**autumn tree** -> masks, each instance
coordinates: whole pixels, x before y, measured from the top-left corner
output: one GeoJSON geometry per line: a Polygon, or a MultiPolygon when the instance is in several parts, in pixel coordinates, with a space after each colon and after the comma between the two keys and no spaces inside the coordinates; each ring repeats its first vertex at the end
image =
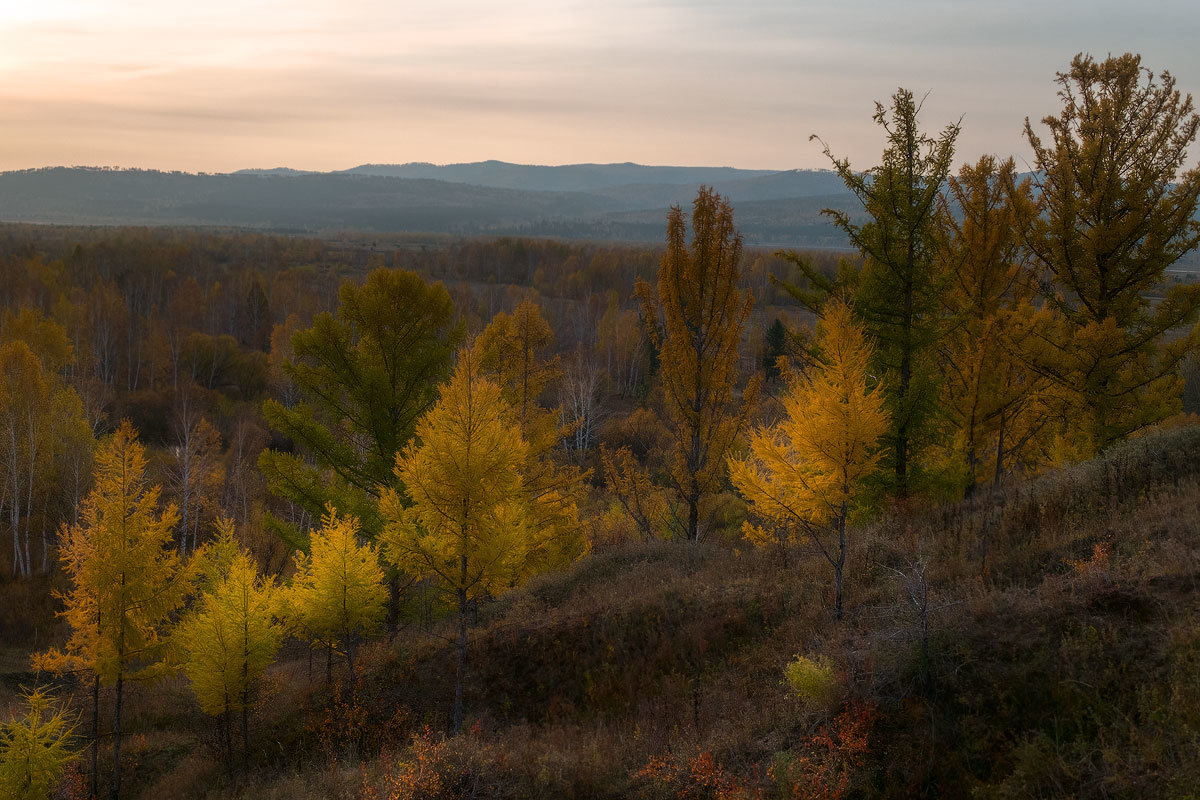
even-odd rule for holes
{"type": "Polygon", "coordinates": [[[1182,96],[1169,72],[1157,76],[1141,67],[1140,56],[1124,54],[1100,62],[1080,53],[1057,79],[1062,112],[1042,119],[1049,133],[1044,140],[1026,119],[1025,133],[1034,153],[1039,214],[1027,239],[1038,266],[1046,272],[1050,289],[1043,297],[1055,315],[1056,329],[1032,360],[1038,370],[1071,398],[1069,416],[1076,421],[1068,437],[1078,456],[1086,457],[1116,441],[1179,410],[1179,363],[1200,341],[1197,329],[1166,342],[1168,333],[1192,325],[1200,308],[1200,285],[1164,286],[1165,270],[1200,243],[1200,226],[1195,219],[1200,191],[1200,167],[1181,172],[1200,126],[1190,95],[1182,96]]]}
{"type": "Polygon", "coordinates": [[[474,346],[480,375],[499,385],[503,399],[515,412],[522,436],[528,446],[526,461],[522,468],[523,488],[528,500],[525,524],[528,535],[535,541],[526,551],[531,559],[527,572],[532,573],[571,562],[586,550],[586,542],[578,522],[577,504],[582,495],[584,475],[577,466],[558,463],[555,456],[562,441],[573,433],[573,427],[563,424],[563,408],[545,408],[539,401],[549,382],[563,378],[558,357],[547,355],[555,335],[533,299],[526,299],[516,306],[512,314],[498,313],[478,337],[474,346]]]}
{"type": "Polygon", "coordinates": [[[859,224],[849,212],[829,209],[825,211],[861,253],[864,262],[856,273],[842,275],[841,287],[827,275],[820,275],[802,258],[790,255],[816,290],[851,291],[854,312],[875,345],[872,366],[883,382],[891,426],[886,436],[892,490],[902,497],[910,492],[933,434],[938,395],[935,350],[939,334],[941,284],[936,266],[937,245],[935,219],[939,194],[950,173],[959,124],[947,125],[935,140],[917,127],[921,106],[910,91],[900,88],[893,96],[890,110],[878,102],[873,120],[884,130],[887,142],[880,165],[866,171],[854,170],[847,159],[834,157],[828,145],[823,150],[848,189],[857,197],[869,219],[859,224]]]}
{"type": "Polygon", "coordinates": [[[569,358],[560,379],[558,388],[561,428],[567,432],[566,446],[579,464],[585,463],[605,414],[601,396],[604,374],[595,355],[579,346],[569,358]]]}
{"type": "Polygon", "coordinates": [[[596,352],[603,366],[614,392],[623,398],[632,395],[643,379],[646,344],[647,340],[644,326],[636,310],[621,308],[617,292],[612,290],[608,296],[605,310],[597,323],[596,352]]]}
{"type": "Polygon", "coordinates": [[[650,540],[672,526],[676,521],[672,514],[670,498],[665,490],[654,482],[651,472],[635,455],[630,447],[626,446],[614,451],[601,447],[601,458],[608,486],[626,516],[635,526],[643,540],[650,540]]]}
{"type": "Polygon", "coordinates": [[[702,188],[693,204],[691,244],[686,243],[686,221],[681,207],[672,207],[668,217],[667,246],[660,265],[656,288],[639,279],[637,291],[643,302],[649,335],[659,351],[666,423],[672,434],[671,462],[668,475],[670,487],[685,512],[675,527],[686,539],[696,541],[708,523],[709,502],[725,482],[725,456],[744,424],[762,381],[753,377],[744,391],[740,407],[733,402],[741,332],[754,304],[751,293],[737,289],[743,242],[734,227],[732,206],[713,190],[702,188]]]}
{"type": "MultiPolygon", "coordinates": [[[[292,357],[282,363],[283,374],[294,384],[301,401],[289,407],[273,399],[265,402],[264,413],[273,430],[292,443],[293,450],[267,449],[258,460],[271,492],[308,510],[314,519],[322,517],[328,504],[359,519],[368,538],[376,535],[381,526],[376,505],[380,487],[394,485],[394,457],[411,438],[416,420],[434,404],[437,384],[444,378],[462,331],[453,324],[453,309],[449,294],[441,284],[430,285],[414,273],[378,268],[361,286],[347,280],[341,286],[337,314],[317,314],[310,329],[296,331],[291,337],[292,357]]],[[[275,519],[276,527],[295,544],[304,544],[299,532],[275,519]]]]}
{"type": "MultiPolygon", "coordinates": [[[[257,467],[258,456],[268,443],[268,434],[255,409],[250,408],[233,420],[226,460],[225,481],[220,505],[235,521],[239,526],[249,525],[252,520],[258,522],[258,513],[261,509],[261,499],[265,494],[265,483],[257,467]]],[[[277,537],[272,537],[281,545],[277,537]]]]}
{"type": "Polygon", "coordinates": [[[1018,183],[1013,159],[1000,162],[986,155],[974,165],[964,165],[957,176],[951,176],[936,213],[938,234],[937,267],[942,277],[943,330],[937,344],[941,383],[941,411],[949,429],[942,445],[965,474],[963,485],[968,492],[990,475],[996,481],[1016,465],[1033,466],[1036,440],[1049,420],[1040,398],[1044,381],[1024,365],[1020,352],[1025,340],[1037,334],[1031,304],[1036,291],[1036,279],[1024,241],[1032,221],[1032,200],[1029,179],[1018,183]]]}
{"type": "Polygon", "coordinates": [[[159,677],[167,639],[165,629],[190,590],[190,570],[180,559],[172,537],[178,514],[174,506],[160,507],[160,487],[147,485],[145,452],[132,425],[125,420],[113,435],[101,443],[96,455],[96,484],[86,498],[79,523],[66,527],[59,555],[72,585],[61,597],[67,608],[62,612],[72,631],[64,649],[54,649],[35,658],[36,666],[54,671],[79,670],[93,672],[93,774],[96,770],[100,684],[115,686],[112,735],[114,764],[110,792],[114,800],[119,796],[121,781],[121,725],[125,681],[147,682],[159,677]]]}
{"type": "Polygon", "coordinates": [[[527,464],[529,446],[522,436],[519,415],[504,399],[501,386],[479,375],[479,354],[472,348],[464,348],[449,382],[440,389],[438,402],[417,424],[417,438],[398,455],[395,469],[413,504],[408,508],[395,488],[384,491],[380,510],[387,521],[383,536],[386,557],[408,574],[436,581],[455,601],[458,617],[453,731],[462,731],[463,691],[467,651],[467,619],[470,604],[487,593],[498,594],[521,578],[530,559],[530,540],[523,471],[527,464]]]}
{"type": "MultiPolygon", "coordinates": [[[[772,524],[784,527],[796,538],[810,539],[834,569],[836,617],[843,618],[843,572],[847,551],[847,522],[861,496],[862,482],[876,470],[882,454],[877,445],[888,429],[888,415],[884,408],[884,389],[872,384],[868,371],[872,351],[862,326],[854,320],[848,306],[837,300],[828,303],[820,322],[817,341],[818,363],[803,373],[789,375],[786,392],[781,397],[785,417],[775,425],[755,429],[750,436],[748,457],[729,459],[731,482],[748,502],[753,513],[772,524]]],[[[744,530],[751,539],[761,544],[770,538],[760,529],[747,523],[744,530]]]]}
{"type": "Polygon", "coordinates": [[[225,477],[220,434],[198,411],[195,402],[185,391],[175,423],[177,442],[170,452],[171,460],[167,466],[169,488],[176,499],[179,510],[179,548],[181,553],[195,552],[200,547],[201,531],[216,520],[220,513],[219,500],[225,477]]]}
{"type": "Polygon", "coordinates": [[[6,311],[0,323],[0,339],[6,342],[23,341],[37,357],[46,371],[50,373],[58,374],[75,362],[75,356],[72,344],[64,327],[52,319],[46,317],[35,309],[25,306],[13,311],[6,311]]]}
{"type": "Polygon", "coordinates": [[[99,281],[92,286],[86,297],[82,298],[84,316],[80,338],[87,344],[90,377],[98,381],[104,396],[109,397],[115,389],[119,375],[121,353],[127,336],[128,310],[117,286],[111,281],[99,281]]]}
{"type": "Polygon", "coordinates": [[[767,329],[764,336],[762,366],[768,380],[776,380],[781,376],[778,364],[779,358],[787,355],[788,347],[788,338],[786,328],[781,319],[776,318],[767,329]]]}
{"type": "Polygon", "coordinates": [[[295,356],[292,346],[292,337],[298,331],[303,329],[300,319],[296,314],[290,314],[283,322],[274,326],[270,337],[269,364],[270,389],[273,397],[285,408],[291,408],[298,404],[301,399],[297,386],[285,371],[288,364],[294,361],[295,356]]]}
{"type": "Polygon", "coordinates": [[[218,538],[203,550],[201,556],[202,592],[195,605],[179,624],[174,635],[181,652],[181,662],[201,709],[207,714],[220,715],[230,769],[232,761],[231,715],[240,712],[243,755],[249,757],[249,708],[257,681],[268,665],[273,661],[282,641],[283,628],[278,619],[278,591],[273,578],[261,575],[247,552],[235,542],[232,520],[219,521],[218,538]]]}
{"type": "Polygon", "coordinates": [[[189,336],[203,326],[202,319],[206,305],[203,295],[203,290],[194,276],[188,275],[178,280],[166,304],[163,331],[166,347],[166,352],[173,388],[178,389],[184,366],[184,348],[189,336]]]}
{"type": "Polygon", "coordinates": [[[40,473],[46,471],[45,453],[51,445],[44,412],[49,402],[50,391],[39,360],[22,341],[0,344],[0,462],[3,472],[3,499],[13,540],[13,574],[17,577],[27,577],[33,574],[32,558],[30,550],[30,523],[35,484],[40,473]]]}
{"type": "Polygon", "coordinates": [[[502,387],[506,401],[516,410],[524,425],[538,412],[538,400],[548,383],[561,373],[557,357],[547,357],[546,352],[553,343],[554,334],[534,299],[528,298],[517,305],[511,314],[501,312],[495,315],[476,341],[479,354],[479,369],[481,374],[502,387]]]}
{"type": "Polygon", "coordinates": [[[285,595],[291,623],[298,632],[314,644],[324,645],[331,652],[340,651],[346,658],[349,675],[349,691],[352,698],[357,678],[355,655],[363,639],[377,629],[384,617],[387,592],[376,546],[364,540],[359,520],[351,515],[340,514],[330,506],[326,511],[320,528],[312,532],[308,554],[300,551],[295,554],[295,572],[285,595]]]}
{"type": "Polygon", "coordinates": [[[51,548],[49,532],[59,523],[50,517],[56,507],[59,514],[69,513],[61,498],[72,493],[67,487],[72,471],[87,462],[92,440],[78,395],[65,382],[60,373],[72,360],[72,348],[62,327],[25,308],[17,314],[6,313],[0,340],[0,505],[6,513],[13,541],[13,574],[22,578],[34,574],[32,544],[34,521],[41,516],[41,572],[48,572],[51,548]]]}
{"type": "Polygon", "coordinates": [[[72,744],[75,728],[74,718],[65,707],[56,703],[52,695],[41,687],[23,694],[23,714],[7,722],[0,722],[0,796],[10,800],[46,800],[63,774],[67,765],[78,755],[72,744]]]}
{"type": "Polygon", "coordinates": [[[256,275],[244,300],[238,304],[236,325],[239,342],[249,348],[262,351],[268,351],[273,327],[270,306],[261,278],[256,275]]]}

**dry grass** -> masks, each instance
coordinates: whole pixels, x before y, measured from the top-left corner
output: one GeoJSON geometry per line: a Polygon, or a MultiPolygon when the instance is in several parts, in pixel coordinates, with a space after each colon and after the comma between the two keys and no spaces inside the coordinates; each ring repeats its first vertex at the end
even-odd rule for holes
{"type": "MultiPolygon", "coordinates": [[[[325,659],[293,644],[270,672],[253,719],[249,768],[227,781],[210,722],[201,717],[181,680],[133,690],[128,697],[132,796],[270,798],[457,797],[572,798],[656,796],[643,768],[655,758],[710,754],[713,770],[761,797],[786,797],[792,791],[770,773],[804,761],[839,707],[875,708],[866,757],[847,777],[846,796],[1179,796],[1196,776],[1195,732],[1200,713],[1200,429],[1184,429],[1136,439],[1106,457],[954,504],[892,510],[873,525],[854,531],[847,573],[848,618],[833,622],[830,567],[805,547],[784,553],[718,544],[650,543],[597,551],[566,572],[541,577],[485,606],[471,632],[467,700],[469,734],[443,742],[452,695],[453,663],[448,624],[412,622],[393,641],[373,643],[362,652],[361,719],[330,702],[339,689],[325,684],[325,659]],[[798,654],[826,656],[834,666],[839,687],[829,709],[804,705],[785,687],[783,667],[798,654]],[[412,777],[422,756],[436,777],[436,790],[412,777]],[[922,649],[920,595],[927,599],[928,650],[922,649]]],[[[335,683],[344,678],[344,664],[334,663],[335,683]]]]}

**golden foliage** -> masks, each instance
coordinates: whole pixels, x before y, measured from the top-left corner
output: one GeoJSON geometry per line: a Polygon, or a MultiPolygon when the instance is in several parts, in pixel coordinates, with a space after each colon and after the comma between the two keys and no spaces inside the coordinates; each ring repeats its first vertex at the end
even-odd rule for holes
{"type": "Polygon", "coordinates": [[[640,535],[643,540],[666,535],[673,528],[670,504],[664,490],[654,484],[648,470],[639,463],[629,447],[625,446],[614,452],[601,448],[601,455],[608,487],[620,504],[627,517],[635,524],[640,535]]]}
{"type": "Polygon", "coordinates": [[[703,186],[694,202],[691,223],[693,235],[690,247],[685,241],[686,224],[681,207],[673,207],[668,217],[667,246],[660,265],[656,288],[639,280],[637,291],[643,302],[644,316],[651,339],[659,350],[666,422],[671,433],[669,485],[686,510],[686,519],[678,520],[677,531],[690,540],[698,539],[707,523],[711,498],[721,490],[725,475],[725,458],[743,427],[762,383],[756,375],[743,392],[741,407],[735,407],[733,396],[742,330],[754,303],[751,292],[737,290],[743,241],[734,228],[732,206],[717,193],[703,186]]]}
{"type": "Polygon", "coordinates": [[[837,682],[832,663],[823,655],[814,659],[799,655],[785,666],[784,674],[787,684],[797,698],[809,705],[822,706],[830,702],[837,687],[837,682]]]}
{"type": "Polygon", "coordinates": [[[942,378],[940,408],[948,427],[936,449],[945,462],[957,461],[968,491],[978,483],[999,478],[1017,468],[1034,469],[1042,462],[1044,433],[1049,417],[1046,380],[1025,364],[1021,351],[1040,331],[1041,320],[1030,313],[1037,283],[1024,242],[1034,215],[1029,179],[1018,184],[1013,159],[998,163],[992,156],[984,156],[974,165],[965,165],[948,182],[948,191],[939,204],[937,221],[939,231],[938,266],[945,286],[942,297],[946,322],[937,346],[942,378]]]}
{"type": "Polygon", "coordinates": [[[528,562],[520,571],[526,575],[566,565],[587,551],[587,542],[578,521],[578,504],[583,494],[584,474],[574,466],[556,463],[553,453],[563,438],[571,433],[571,427],[561,424],[561,408],[545,409],[537,402],[548,382],[561,374],[557,357],[546,360],[541,354],[553,343],[553,333],[534,300],[526,299],[509,315],[503,312],[497,314],[474,343],[479,373],[500,386],[502,399],[516,412],[524,440],[528,445],[526,459],[522,469],[523,486],[526,496],[526,529],[530,541],[526,549],[528,562]]]}
{"type": "Polygon", "coordinates": [[[202,710],[212,715],[241,710],[247,706],[255,682],[274,658],[282,641],[283,629],[277,618],[279,597],[274,578],[261,576],[247,553],[234,542],[232,521],[220,520],[218,540],[201,552],[201,558],[214,579],[176,629],[175,635],[181,654],[182,665],[202,710]]]}
{"type": "Polygon", "coordinates": [[[359,639],[377,629],[384,617],[386,594],[383,571],[375,547],[362,539],[357,518],[341,514],[330,508],[323,519],[321,528],[312,532],[309,553],[298,552],[295,556],[295,571],[290,585],[285,591],[288,618],[297,631],[312,642],[340,648],[349,654],[359,639]]]}
{"type": "MultiPolygon", "coordinates": [[[[870,385],[867,367],[872,353],[862,329],[853,319],[849,308],[839,300],[827,303],[818,329],[819,364],[802,375],[789,375],[787,389],[783,396],[784,418],[774,426],[756,428],[750,435],[748,458],[728,460],[733,486],[746,498],[753,513],[769,521],[777,529],[810,538],[834,568],[837,617],[842,616],[842,572],[846,556],[846,524],[865,479],[877,469],[881,455],[878,443],[890,426],[881,389],[870,385]],[[821,535],[834,534],[836,542],[827,546],[821,535]]],[[[748,538],[760,545],[777,538],[748,522],[743,526],[748,538]]]]}
{"type": "Polygon", "coordinates": [[[729,459],[732,482],[758,515],[790,525],[802,525],[806,531],[845,516],[862,481],[876,469],[881,455],[877,445],[888,424],[881,391],[869,384],[867,366],[871,351],[861,328],[852,319],[848,306],[836,301],[827,305],[819,330],[821,365],[801,375],[791,374],[782,401],[785,416],[778,424],[751,431],[748,459],[729,459]]]}
{"type": "Polygon", "coordinates": [[[5,723],[0,723],[0,796],[10,800],[46,800],[64,772],[67,766],[78,754],[70,744],[76,727],[73,717],[64,706],[57,704],[46,689],[38,688],[24,694],[24,715],[5,723]]]}
{"type": "Polygon", "coordinates": [[[145,451],[129,421],[124,421],[114,434],[102,442],[97,452],[95,485],[82,506],[80,522],[65,529],[60,554],[72,588],[61,596],[67,607],[62,613],[72,630],[64,651],[52,650],[34,659],[37,666],[54,671],[82,669],[94,672],[107,684],[123,678],[155,678],[166,642],[166,627],[190,590],[190,567],[182,562],[173,543],[173,529],[178,517],[174,505],[159,510],[160,487],[147,485],[145,451]]]}
{"type": "Polygon", "coordinates": [[[510,405],[503,399],[501,386],[479,375],[478,352],[464,348],[449,383],[441,387],[436,405],[417,423],[416,438],[397,458],[396,471],[413,503],[408,507],[396,490],[384,490],[379,507],[386,521],[382,538],[387,558],[402,570],[417,577],[432,578],[451,592],[477,596],[485,592],[498,592],[520,579],[530,548],[523,473],[530,447],[522,436],[520,422],[510,405]]]}
{"type": "MultiPolygon", "coordinates": [[[[62,327],[24,308],[18,315],[6,314],[0,344],[0,505],[5,507],[13,540],[13,574],[28,578],[34,571],[30,542],[34,515],[41,512],[44,526],[46,512],[60,501],[65,475],[73,469],[84,470],[93,445],[92,433],[84,419],[81,401],[76,393],[57,372],[71,361],[71,347],[62,327]]],[[[47,538],[43,532],[43,570],[48,570],[47,538]]]]}

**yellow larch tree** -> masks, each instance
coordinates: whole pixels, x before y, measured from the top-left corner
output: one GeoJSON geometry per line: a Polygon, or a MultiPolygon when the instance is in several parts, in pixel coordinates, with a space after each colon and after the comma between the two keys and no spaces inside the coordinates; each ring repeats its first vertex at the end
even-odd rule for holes
{"type": "Polygon", "coordinates": [[[437,404],[417,423],[416,438],[397,458],[396,473],[408,491],[409,507],[394,489],[383,493],[380,510],[386,521],[383,536],[386,556],[402,570],[418,578],[433,579],[455,602],[458,614],[457,650],[453,729],[461,732],[463,713],[463,691],[467,646],[467,617],[470,604],[485,594],[496,594],[518,582],[531,560],[528,507],[523,474],[530,448],[522,436],[518,414],[504,399],[501,386],[479,375],[479,355],[473,347],[462,350],[450,381],[440,389],[437,404]]]}
{"type": "Polygon", "coordinates": [[[541,354],[553,343],[554,334],[534,299],[526,298],[511,313],[501,312],[495,315],[476,341],[479,357],[479,369],[481,374],[501,386],[505,398],[517,411],[523,421],[538,410],[537,401],[548,382],[561,373],[557,357],[546,359],[541,354]]]}
{"type": "Polygon", "coordinates": [[[1002,162],[986,155],[974,165],[966,165],[948,180],[948,191],[938,203],[936,263],[941,276],[944,325],[936,346],[941,377],[940,406],[949,430],[938,447],[947,461],[958,462],[951,472],[962,476],[962,486],[968,493],[985,480],[997,481],[1014,467],[1036,467],[1040,433],[1050,419],[1044,405],[1046,381],[1025,365],[1020,353],[1035,321],[1031,304],[1038,285],[1024,241],[1034,216],[1029,179],[1018,183],[1013,159],[1002,162]]]}
{"type": "Polygon", "coordinates": [[[1038,214],[1027,239],[1036,265],[1043,271],[1043,298],[1055,324],[1031,350],[1030,363],[1068,398],[1062,452],[1086,459],[1117,441],[1179,411],[1182,382],[1178,366],[1200,343],[1200,284],[1168,284],[1166,270],[1200,245],[1200,224],[1195,217],[1200,201],[1200,165],[1189,163],[1188,150],[1200,133],[1200,120],[1190,95],[1181,94],[1169,72],[1156,75],[1142,67],[1140,57],[1128,53],[1099,61],[1081,53],[1073,59],[1068,71],[1057,75],[1062,111],[1041,121],[1048,129],[1044,140],[1027,118],[1024,132],[1033,151],[1038,214]]]}
{"type": "Polygon", "coordinates": [[[633,523],[643,540],[650,540],[661,531],[668,530],[672,523],[670,500],[666,491],[655,484],[649,470],[640,463],[630,447],[624,445],[614,452],[602,447],[601,458],[609,488],[626,517],[633,523]]]}
{"type": "Polygon", "coordinates": [[[332,652],[339,651],[346,657],[349,674],[349,692],[352,699],[357,679],[355,659],[358,647],[366,636],[378,629],[384,619],[387,591],[377,549],[363,537],[358,518],[348,515],[340,515],[330,506],[319,528],[311,533],[309,553],[299,552],[295,555],[295,573],[285,595],[292,625],[299,634],[313,643],[326,646],[332,652]]]}
{"type": "Polygon", "coordinates": [[[274,578],[262,575],[248,553],[235,542],[233,520],[220,519],[217,539],[200,550],[200,568],[205,577],[201,594],[191,611],[182,619],[175,632],[182,669],[188,678],[201,709],[207,714],[221,716],[228,768],[232,769],[231,715],[240,712],[243,757],[249,753],[249,709],[258,679],[275,658],[283,638],[283,627],[278,618],[279,591],[274,578]]]}
{"type": "Polygon", "coordinates": [[[475,344],[480,374],[498,385],[503,399],[516,413],[524,440],[528,445],[526,462],[522,469],[524,491],[528,495],[526,529],[531,541],[526,551],[530,560],[523,572],[531,574],[569,563],[587,551],[587,541],[578,522],[578,504],[583,494],[585,474],[573,465],[559,463],[555,453],[564,437],[572,431],[562,423],[562,409],[547,409],[538,402],[548,383],[562,376],[558,358],[544,356],[555,337],[536,302],[527,298],[517,306],[511,315],[499,312],[479,336],[475,344]]]}
{"type": "MultiPolygon", "coordinates": [[[[64,650],[52,650],[35,658],[35,666],[55,671],[86,670],[95,674],[93,724],[97,721],[99,684],[115,686],[112,736],[114,763],[109,795],[116,800],[120,791],[120,757],[123,693],[126,680],[147,682],[161,676],[167,641],[167,626],[189,593],[191,568],[181,560],[173,543],[173,532],[178,516],[174,506],[160,507],[160,487],[147,484],[145,449],[138,441],[134,426],[127,420],[97,448],[95,485],[85,500],[79,522],[65,529],[59,555],[72,586],[61,596],[67,608],[62,612],[72,631],[64,650]]],[[[93,773],[97,748],[93,742],[93,773]]]]}
{"type": "Polygon", "coordinates": [[[72,744],[76,724],[72,714],[44,688],[38,688],[23,694],[24,714],[7,722],[0,722],[0,796],[9,800],[47,800],[68,765],[78,754],[72,744]]]}
{"type": "Polygon", "coordinates": [[[737,289],[743,241],[734,227],[732,205],[714,191],[703,186],[693,204],[691,244],[686,241],[687,226],[681,207],[673,207],[668,217],[667,243],[655,288],[639,280],[637,291],[642,300],[648,333],[659,351],[666,423],[673,440],[668,478],[671,490],[682,507],[676,527],[682,536],[695,542],[707,526],[711,500],[724,486],[726,456],[743,427],[761,383],[756,375],[746,387],[740,406],[733,401],[742,330],[754,303],[750,292],[737,289]]]}
{"type": "MultiPolygon", "coordinates": [[[[878,444],[890,425],[882,392],[867,373],[872,350],[846,304],[836,300],[827,303],[818,327],[818,360],[802,374],[789,373],[787,389],[781,398],[785,417],[773,425],[752,430],[748,457],[729,459],[731,479],[736,489],[746,498],[754,514],[791,532],[794,538],[810,538],[834,569],[836,617],[843,618],[843,572],[847,550],[846,524],[860,496],[863,481],[875,471],[882,455],[878,444]]],[[[747,536],[760,544],[767,538],[761,529],[745,523],[747,536]]]]}

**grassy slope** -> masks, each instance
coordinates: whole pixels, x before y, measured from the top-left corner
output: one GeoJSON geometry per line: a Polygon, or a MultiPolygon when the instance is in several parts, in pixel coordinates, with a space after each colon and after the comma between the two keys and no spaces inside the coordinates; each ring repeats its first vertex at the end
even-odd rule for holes
{"type": "MultiPolygon", "coordinates": [[[[1200,781],[1200,429],[1184,429],[1131,442],[1105,458],[952,506],[901,511],[855,534],[848,581],[849,618],[840,626],[831,620],[828,567],[801,550],[782,553],[655,543],[594,554],[564,573],[542,577],[483,609],[471,639],[468,717],[474,733],[441,745],[438,733],[422,745],[426,776],[437,774],[446,796],[565,798],[663,796],[666,788],[636,774],[655,755],[710,751],[721,767],[767,797],[780,796],[767,767],[811,755],[808,744],[836,710],[804,708],[782,686],[782,666],[798,652],[829,655],[843,682],[837,702],[875,708],[867,758],[849,775],[850,796],[1111,797],[1186,797],[1200,781]],[[925,562],[930,608],[929,660],[922,661],[918,616],[900,575],[925,562]]],[[[364,783],[386,796],[414,758],[408,743],[425,725],[444,730],[451,696],[452,663],[447,629],[436,623],[411,625],[392,642],[372,645],[364,655],[362,766],[339,725],[338,709],[327,710],[323,663],[295,650],[273,670],[256,720],[250,776],[228,785],[215,755],[215,734],[196,715],[180,682],[132,693],[136,791],[143,797],[359,797],[364,783]]]]}

